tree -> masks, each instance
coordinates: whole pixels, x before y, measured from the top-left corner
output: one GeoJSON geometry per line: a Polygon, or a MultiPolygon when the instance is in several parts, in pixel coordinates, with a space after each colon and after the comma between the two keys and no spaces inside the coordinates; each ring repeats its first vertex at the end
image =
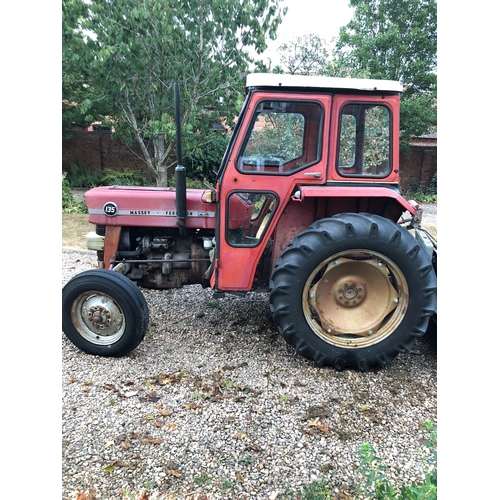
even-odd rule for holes
{"type": "Polygon", "coordinates": [[[396,80],[404,84],[406,89],[403,95],[401,105],[401,125],[403,141],[408,141],[410,137],[430,132],[437,123],[436,97],[437,93],[437,7],[436,0],[350,0],[350,5],[354,10],[353,19],[345,26],[341,28],[337,45],[343,67],[347,67],[351,76],[396,80]]]}
{"type": "Polygon", "coordinates": [[[278,49],[280,56],[280,64],[285,73],[294,74],[310,75],[315,74],[323,74],[328,65],[329,51],[326,43],[322,38],[315,34],[306,34],[295,38],[290,41],[280,45],[278,49]]]}
{"type": "Polygon", "coordinates": [[[158,186],[167,186],[167,169],[175,164],[174,82],[179,82],[181,90],[183,139],[186,151],[197,151],[203,143],[211,141],[214,124],[223,117],[236,117],[243,98],[244,78],[253,51],[259,54],[265,50],[267,37],[274,38],[283,12],[279,5],[281,0],[124,0],[63,0],[63,72],[66,86],[71,87],[74,95],[84,94],[85,98],[79,101],[82,114],[87,120],[99,118],[110,122],[118,135],[126,141],[138,143],[149,174],[156,179],[158,186]]]}
{"type": "Polygon", "coordinates": [[[80,0],[65,0],[63,4],[63,16],[62,37],[63,43],[62,66],[62,127],[63,136],[70,137],[71,123],[76,123],[83,126],[88,126],[94,121],[94,117],[105,116],[110,112],[111,107],[102,96],[97,94],[89,84],[90,80],[86,70],[92,63],[92,53],[86,50],[85,41],[80,32],[80,20],[86,13],[87,6],[80,0]]]}

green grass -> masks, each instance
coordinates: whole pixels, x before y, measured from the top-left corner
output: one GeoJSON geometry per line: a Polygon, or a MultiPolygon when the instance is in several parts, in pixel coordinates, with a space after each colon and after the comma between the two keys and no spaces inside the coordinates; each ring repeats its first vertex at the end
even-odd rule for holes
{"type": "Polygon", "coordinates": [[[85,236],[88,232],[95,231],[95,225],[88,223],[88,214],[71,213],[67,214],[62,213],[62,248],[69,248],[85,250],[87,249],[85,236]]]}

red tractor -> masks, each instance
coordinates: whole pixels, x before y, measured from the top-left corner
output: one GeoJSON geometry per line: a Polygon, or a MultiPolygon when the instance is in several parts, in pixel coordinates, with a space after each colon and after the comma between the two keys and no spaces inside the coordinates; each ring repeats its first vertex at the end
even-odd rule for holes
{"type": "Polygon", "coordinates": [[[87,236],[87,247],[97,252],[99,268],[75,275],[63,288],[63,331],[76,346],[88,353],[107,356],[124,356],[140,344],[148,327],[148,305],[139,287],[167,289],[195,283],[213,289],[216,299],[227,293],[244,295],[249,291],[269,291],[272,316],[282,336],[299,354],[314,360],[315,365],[366,370],[372,366],[387,366],[398,353],[410,351],[416,337],[422,336],[436,312],[437,282],[437,243],[421,225],[422,212],[415,202],[406,201],[399,192],[399,108],[402,85],[392,81],[269,74],[249,74],[246,99],[217,174],[215,186],[204,189],[186,189],[186,177],[178,135],[178,165],[175,170],[176,188],[100,186],[85,193],[90,223],[96,224],[96,231],[87,236]]]}

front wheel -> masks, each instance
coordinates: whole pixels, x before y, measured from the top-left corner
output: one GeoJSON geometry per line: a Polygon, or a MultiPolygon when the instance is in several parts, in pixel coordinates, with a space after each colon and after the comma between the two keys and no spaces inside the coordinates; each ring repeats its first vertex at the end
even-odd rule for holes
{"type": "Polygon", "coordinates": [[[137,347],[144,338],[149,323],[149,313],[147,303],[142,293],[129,279],[114,271],[98,269],[83,272],[72,278],[64,287],[62,291],[62,330],[72,343],[85,352],[103,356],[123,356],[137,347]]]}
{"type": "Polygon", "coordinates": [[[410,351],[416,337],[424,334],[430,317],[436,308],[436,276],[430,260],[422,247],[408,231],[389,220],[376,215],[348,213],[317,221],[296,236],[279,257],[272,275],[270,302],[274,320],[281,334],[301,355],[313,359],[317,366],[330,365],[338,369],[354,368],[364,371],[375,365],[387,366],[398,353],[410,351]]]}

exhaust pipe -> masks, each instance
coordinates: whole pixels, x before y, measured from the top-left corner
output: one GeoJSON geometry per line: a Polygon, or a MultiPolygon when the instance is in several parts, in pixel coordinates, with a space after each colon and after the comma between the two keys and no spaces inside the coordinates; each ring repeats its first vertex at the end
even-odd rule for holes
{"type": "Polygon", "coordinates": [[[180,228],[182,237],[186,236],[185,235],[185,222],[187,215],[186,188],[186,171],[184,166],[178,165],[175,169],[176,202],[177,224],[180,228]]]}
{"type": "Polygon", "coordinates": [[[174,86],[175,108],[176,136],[177,144],[177,165],[175,169],[176,204],[177,224],[180,229],[181,235],[184,239],[186,235],[185,222],[187,215],[186,188],[186,171],[184,166],[182,166],[182,152],[181,129],[180,96],[179,83],[175,81],[174,86]]]}

